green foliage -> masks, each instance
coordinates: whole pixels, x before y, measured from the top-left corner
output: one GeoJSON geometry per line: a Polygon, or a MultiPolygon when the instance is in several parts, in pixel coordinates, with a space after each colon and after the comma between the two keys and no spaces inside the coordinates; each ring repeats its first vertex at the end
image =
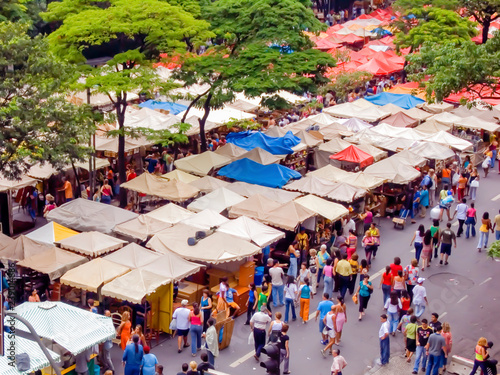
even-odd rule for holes
{"type": "Polygon", "coordinates": [[[261,129],[262,125],[262,124],[252,121],[248,119],[236,120],[238,119],[231,119],[230,121],[225,124],[225,126],[229,129],[237,128],[241,131],[250,130],[257,130],[261,129]]]}
{"type": "Polygon", "coordinates": [[[405,15],[410,14],[412,9],[418,8],[422,8],[428,6],[446,9],[451,10],[459,10],[459,2],[463,0],[397,0],[394,4],[394,9],[404,14],[405,15]]]}
{"type": "Polygon", "coordinates": [[[488,249],[487,253],[488,255],[489,256],[493,258],[500,258],[500,241],[494,241],[490,246],[488,249]]]}
{"type": "Polygon", "coordinates": [[[365,87],[366,83],[370,81],[373,77],[372,73],[361,71],[356,71],[354,72],[348,72],[339,74],[335,76],[335,81],[329,84],[322,89],[322,93],[325,94],[330,90],[336,91],[336,96],[343,99],[347,98],[348,93],[359,87],[365,87]]]}
{"type": "Polygon", "coordinates": [[[24,5],[24,1],[12,0],[0,0],[0,22],[9,21],[27,21],[28,18],[26,12],[28,8],[24,5]]]}
{"type": "Polygon", "coordinates": [[[483,43],[487,42],[490,24],[500,16],[500,0],[459,0],[459,4],[464,8],[465,12],[465,16],[472,16],[479,23],[483,26],[482,37],[483,35],[482,42],[483,43]]]}
{"type": "Polygon", "coordinates": [[[0,26],[0,100],[0,171],[9,178],[17,178],[36,161],[47,162],[58,168],[77,158],[81,160],[88,154],[88,149],[82,145],[87,144],[90,136],[94,131],[91,111],[85,106],[78,107],[69,103],[64,96],[74,75],[74,70],[51,53],[45,40],[39,37],[31,38],[27,35],[28,25],[3,22],[0,26]]]}

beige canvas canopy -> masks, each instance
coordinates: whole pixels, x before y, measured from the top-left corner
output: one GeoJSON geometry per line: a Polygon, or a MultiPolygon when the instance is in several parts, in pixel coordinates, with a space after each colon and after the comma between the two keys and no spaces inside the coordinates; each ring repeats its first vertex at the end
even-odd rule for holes
{"type": "Polygon", "coordinates": [[[455,126],[458,126],[471,129],[480,130],[484,130],[490,132],[495,132],[500,129],[500,125],[493,122],[489,122],[475,116],[469,116],[463,118],[460,120],[455,122],[455,126]]]}
{"type": "Polygon", "coordinates": [[[388,153],[374,146],[368,144],[364,144],[362,143],[360,144],[356,144],[356,147],[372,156],[373,156],[375,162],[376,162],[387,157],[388,153]]]}
{"type": "Polygon", "coordinates": [[[166,223],[174,224],[179,222],[184,219],[194,215],[194,213],[188,210],[173,203],[169,203],[163,206],[148,213],[145,216],[156,219],[162,221],[166,223]]]}
{"type": "Polygon", "coordinates": [[[232,159],[226,156],[216,153],[209,151],[207,151],[201,154],[194,155],[182,158],[175,161],[174,164],[177,168],[186,172],[191,173],[202,176],[208,175],[213,169],[217,169],[231,163],[232,159]]]}
{"type": "Polygon", "coordinates": [[[428,112],[433,113],[437,113],[448,112],[454,109],[454,105],[448,103],[443,102],[439,103],[424,103],[420,105],[416,106],[423,109],[428,112]]]}
{"type": "Polygon", "coordinates": [[[146,215],[141,215],[136,218],[126,222],[116,225],[113,231],[122,235],[143,241],[147,240],[151,236],[173,225],[146,215]]]}
{"type": "Polygon", "coordinates": [[[193,263],[170,251],[168,251],[163,254],[160,254],[160,258],[155,261],[141,267],[139,268],[163,277],[171,279],[175,281],[179,281],[189,276],[198,272],[204,266],[197,263],[193,263]]]}
{"type": "MultiPolygon", "coordinates": [[[[39,162],[30,168],[25,174],[29,176],[37,179],[44,180],[49,179],[52,175],[61,173],[61,170],[56,169],[49,163],[44,163],[42,166],[39,162]]],[[[97,170],[106,167],[110,165],[109,160],[100,158],[95,158],[96,165],[95,168],[97,170]]],[[[87,170],[89,169],[89,160],[81,162],[75,162],[74,164],[76,168],[81,168],[87,170]]],[[[70,165],[65,165],[62,170],[62,171],[67,170],[73,167],[70,165]]]]}
{"type": "Polygon", "coordinates": [[[102,258],[115,263],[131,269],[136,269],[157,261],[162,257],[162,254],[152,251],[141,246],[135,243],[131,243],[126,246],[102,258]]]}
{"type": "Polygon", "coordinates": [[[301,142],[305,144],[309,147],[311,148],[316,147],[323,143],[321,139],[317,138],[304,130],[301,130],[294,133],[294,135],[301,139],[301,142]]]}
{"type": "Polygon", "coordinates": [[[246,198],[228,189],[222,187],[206,195],[195,200],[187,206],[188,209],[195,212],[199,212],[208,209],[219,213],[247,199],[246,198]]]}
{"type": "Polygon", "coordinates": [[[367,190],[371,190],[376,188],[384,183],[384,179],[366,174],[362,172],[354,173],[350,176],[346,177],[341,180],[342,181],[359,188],[367,190]]]}
{"type": "Polygon", "coordinates": [[[265,134],[272,137],[282,137],[286,135],[287,131],[285,128],[277,126],[272,126],[267,130],[263,133],[265,134]]]}
{"type": "Polygon", "coordinates": [[[277,163],[284,158],[284,156],[274,155],[263,149],[257,147],[236,158],[239,159],[247,158],[256,162],[263,165],[268,165],[272,164],[277,163]]]}
{"type": "Polygon", "coordinates": [[[37,182],[36,180],[32,178],[25,175],[21,176],[21,178],[19,179],[13,179],[15,180],[8,179],[0,173],[0,192],[3,192],[11,190],[15,190],[23,188],[29,186],[34,186],[37,182]]]}
{"type": "Polygon", "coordinates": [[[182,182],[188,184],[199,179],[200,179],[200,177],[190,174],[178,169],[172,171],[162,175],[162,177],[171,180],[177,180],[182,182]]]}
{"type": "Polygon", "coordinates": [[[420,121],[424,121],[430,117],[432,116],[432,114],[428,112],[422,110],[418,108],[415,107],[407,110],[402,111],[405,113],[405,114],[411,117],[420,121]]]}
{"type": "Polygon", "coordinates": [[[314,154],[315,165],[317,168],[321,168],[330,164],[330,158],[329,160],[330,155],[335,154],[343,150],[352,145],[352,144],[339,138],[335,138],[320,145],[317,150],[314,154]]]}
{"type": "Polygon", "coordinates": [[[48,275],[50,280],[54,280],[62,276],[66,272],[84,263],[88,262],[88,258],[54,247],[49,249],[18,262],[18,266],[28,268],[48,275]]]}
{"type": "Polygon", "coordinates": [[[0,232],[0,250],[3,250],[6,246],[11,245],[14,241],[14,239],[0,232]]]}
{"type": "Polygon", "coordinates": [[[390,113],[393,115],[400,112],[404,112],[404,109],[392,103],[389,103],[379,107],[383,110],[390,113]]]}
{"type": "Polygon", "coordinates": [[[320,178],[313,175],[309,175],[299,180],[294,181],[294,182],[283,187],[285,189],[290,190],[294,190],[316,195],[322,197],[326,197],[335,200],[345,202],[351,202],[366,195],[366,190],[355,187],[343,182],[339,183],[320,178]]]}
{"type": "Polygon", "coordinates": [[[142,303],[143,298],[150,294],[154,293],[160,286],[165,285],[171,282],[171,279],[166,278],[154,273],[141,269],[135,269],[125,275],[118,277],[106,284],[101,289],[101,295],[131,302],[137,304],[142,303]]]}
{"type": "Polygon", "coordinates": [[[299,225],[309,218],[310,218],[316,215],[315,212],[299,204],[294,201],[284,204],[274,209],[266,211],[269,213],[266,213],[260,221],[261,221],[267,224],[287,230],[293,231],[299,225]]]}
{"type": "Polygon", "coordinates": [[[120,248],[127,242],[96,231],[89,232],[85,232],[62,240],[58,242],[59,246],[64,249],[71,250],[91,257],[95,257],[120,248]]]}
{"type": "Polygon", "coordinates": [[[54,247],[49,245],[38,242],[29,238],[24,235],[22,235],[17,238],[11,242],[11,240],[0,252],[0,259],[15,261],[20,261],[42,252],[49,250],[54,247]]]}
{"type": "Polygon", "coordinates": [[[199,241],[193,246],[188,245],[187,238],[195,237],[195,233],[200,229],[180,223],[157,234],[148,242],[147,247],[159,252],[166,254],[171,251],[185,259],[217,264],[218,263],[240,260],[257,253],[262,249],[240,238],[220,232],[216,232],[199,241]]]}
{"type": "Polygon", "coordinates": [[[261,248],[262,248],[285,237],[285,233],[250,218],[242,216],[234,220],[230,220],[220,226],[217,230],[246,240],[251,241],[261,248]]]}
{"type": "Polygon", "coordinates": [[[181,223],[194,227],[202,229],[207,230],[213,227],[217,227],[230,220],[229,219],[215,211],[208,209],[206,209],[188,218],[184,219],[181,223]]]}
{"type": "Polygon", "coordinates": [[[348,214],[349,212],[345,207],[339,204],[328,201],[324,199],[311,194],[307,195],[299,198],[297,198],[294,202],[315,213],[331,221],[335,221],[344,216],[348,214]]]}
{"type": "Polygon", "coordinates": [[[336,201],[351,203],[354,201],[363,197],[367,194],[367,190],[357,187],[356,187],[344,182],[340,182],[338,183],[334,183],[335,185],[333,189],[329,191],[326,197],[336,201]]]}
{"type": "Polygon", "coordinates": [[[442,130],[446,131],[450,130],[450,126],[439,122],[432,119],[426,121],[422,124],[416,127],[417,128],[414,129],[422,132],[429,133],[433,134],[442,130]]]}
{"type": "Polygon", "coordinates": [[[280,203],[285,203],[291,201],[301,195],[298,193],[291,192],[280,189],[267,187],[259,185],[251,184],[241,181],[237,181],[227,186],[227,190],[228,189],[241,195],[245,197],[250,197],[254,195],[259,194],[273,201],[280,203]]]}
{"type": "Polygon", "coordinates": [[[231,143],[226,143],[226,144],[216,150],[215,153],[229,158],[232,160],[234,160],[240,156],[247,152],[248,151],[244,149],[231,143]]]}
{"type": "Polygon", "coordinates": [[[62,276],[60,280],[62,284],[68,285],[77,288],[97,293],[99,288],[104,284],[109,282],[118,277],[130,271],[128,267],[106,260],[103,258],[97,258],[90,261],[68,271],[62,276]]]}
{"type": "Polygon", "coordinates": [[[411,147],[411,151],[420,156],[429,159],[440,160],[444,160],[455,157],[455,152],[448,147],[444,145],[431,142],[421,142],[420,144],[412,148],[411,147]]]}
{"type": "Polygon", "coordinates": [[[170,180],[147,173],[144,173],[139,176],[125,183],[121,184],[121,188],[123,188],[145,194],[158,197],[172,201],[181,202],[194,197],[199,194],[199,190],[188,184],[175,179],[170,180]]]}
{"type": "MultiPolygon", "coordinates": [[[[116,137],[111,138],[96,136],[95,139],[95,147],[96,151],[110,152],[117,154],[118,152],[118,138],[116,137]]],[[[125,142],[125,152],[131,152],[152,144],[152,142],[143,137],[136,138],[126,137],[125,142]]]]}
{"type": "Polygon", "coordinates": [[[258,220],[262,220],[268,211],[279,207],[281,204],[266,197],[259,194],[257,194],[250,197],[244,201],[240,203],[233,206],[229,211],[229,218],[235,218],[241,216],[245,216],[253,218],[258,220]]]}
{"type": "Polygon", "coordinates": [[[330,165],[327,165],[323,167],[314,171],[308,172],[306,176],[313,176],[331,181],[338,182],[345,178],[355,174],[330,165]]]}
{"type": "Polygon", "coordinates": [[[437,143],[463,151],[471,147],[472,147],[472,143],[466,140],[462,139],[444,131],[440,131],[440,132],[433,134],[425,139],[428,141],[437,143]]]}
{"type": "Polygon", "coordinates": [[[344,125],[337,122],[335,122],[325,127],[322,127],[319,131],[319,132],[323,137],[323,138],[327,140],[331,140],[343,136],[347,137],[353,135],[354,133],[344,125]]]}
{"type": "Polygon", "coordinates": [[[378,162],[366,168],[364,174],[385,180],[385,181],[397,184],[406,184],[420,177],[421,173],[414,168],[401,162],[401,159],[393,156],[378,162]]]}
{"type": "Polygon", "coordinates": [[[422,166],[427,162],[426,159],[418,155],[411,150],[409,149],[405,149],[400,152],[392,156],[398,158],[400,162],[413,167],[420,166],[422,166]]]}
{"type": "Polygon", "coordinates": [[[209,193],[213,191],[223,187],[227,187],[230,183],[220,179],[209,176],[205,176],[205,177],[200,178],[195,181],[191,182],[190,184],[201,191],[203,193],[209,193]]]}

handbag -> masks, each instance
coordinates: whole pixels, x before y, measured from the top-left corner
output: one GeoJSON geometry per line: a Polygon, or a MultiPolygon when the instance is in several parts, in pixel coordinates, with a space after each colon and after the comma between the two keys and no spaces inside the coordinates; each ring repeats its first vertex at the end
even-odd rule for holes
{"type": "Polygon", "coordinates": [[[310,266],[309,271],[312,273],[310,274],[315,274],[317,273],[317,269],[316,266],[310,266]]]}
{"type": "Polygon", "coordinates": [[[475,188],[479,187],[479,181],[476,179],[475,179],[470,183],[470,187],[477,187],[475,188]]]}
{"type": "Polygon", "coordinates": [[[357,294],[354,294],[352,297],[352,301],[353,299],[354,304],[358,304],[358,298],[357,294]]]}
{"type": "Polygon", "coordinates": [[[177,322],[176,318],[173,318],[170,323],[169,328],[172,331],[176,331],[177,329],[177,322]]]}

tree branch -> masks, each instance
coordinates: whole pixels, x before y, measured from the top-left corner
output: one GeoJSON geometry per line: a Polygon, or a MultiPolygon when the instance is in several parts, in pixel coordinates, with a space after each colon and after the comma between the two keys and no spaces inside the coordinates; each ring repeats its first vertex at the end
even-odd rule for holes
{"type": "Polygon", "coordinates": [[[185,123],[183,122],[185,121],[190,110],[204,95],[208,94],[211,89],[212,89],[212,86],[210,86],[210,88],[206,91],[203,93],[199,95],[190,103],[181,120],[181,122],[185,123]]]}

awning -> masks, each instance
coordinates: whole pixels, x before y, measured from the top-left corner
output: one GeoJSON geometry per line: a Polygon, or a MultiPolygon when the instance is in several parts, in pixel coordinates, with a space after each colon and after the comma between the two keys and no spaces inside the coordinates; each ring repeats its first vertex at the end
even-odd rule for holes
{"type": "Polygon", "coordinates": [[[50,245],[54,245],[54,243],[78,234],[79,233],[71,229],[65,227],[57,223],[53,222],[50,222],[45,225],[27,234],[26,237],[45,244],[50,245]]]}
{"type": "Polygon", "coordinates": [[[302,194],[299,193],[291,192],[280,189],[267,187],[248,183],[240,181],[236,181],[236,182],[229,184],[226,188],[241,195],[245,197],[251,197],[258,194],[272,201],[279,203],[284,203],[292,201],[296,198],[302,194]]]}
{"type": "Polygon", "coordinates": [[[162,175],[161,177],[164,178],[171,180],[177,180],[182,182],[188,184],[199,179],[200,179],[200,177],[192,175],[192,174],[184,172],[181,170],[177,169],[162,175]]]}
{"type": "Polygon", "coordinates": [[[411,148],[411,151],[420,156],[429,159],[440,160],[444,160],[452,158],[455,156],[455,152],[448,147],[447,146],[431,142],[422,142],[416,146],[411,148]]]}
{"type": "Polygon", "coordinates": [[[349,212],[343,205],[331,202],[311,194],[307,195],[299,198],[297,198],[294,202],[302,206],[307,209],[312,211],[321,216],[333,222],[344,216],[349,214],[349,212]]]}
{"type": "Polygon", "coordinates": [[[12,180],[8,179],[1,174],[0,175],[0,192],[3,192],[11,190],[16,190],[29,186],[34,186],[37,182],[38,181],[30,177],[24,175],[19,179],[12,180]]]}
{"type": "Polygon", "coordinates": [[[151,263],[156,262],[162,257],[162,254],[153,251],[145,248],[135,243],[131,243],[126,246],[102,258],[104,259],[126,267],[132,269],[136,269],[144,266],[151,263]]]}
{"type": "Polygon", "coordinates": [[[255,194],[257,195],[253,195],[246,200],[240,203],[233,206],[229,211],[229,218],[235,218],[241,216],[245,216],[253,218],[257,220],[262,221],[268,211],[278,208],[281,204],[266,197],[259,194],[255,194]]]}
{"type": "Polygon", "coordinates": [[[346,171],[331,165],[327,165],[314,171],[308,172],[306,176],[310,176],[310,175],[324,179],[335,182],[338,182],[344,179],[354,175],[354,173],[346,171]]]}
{"type": "Polygon", "coordinates": [[[227,157],[210,151],[203,152],[205,153],[190,156],[179,159],[174,162],[174,164],[177,168],[186,172],[191,173],[202,176],[208,175],[212,170],[220,168],[230,163],[231,159],[227,157]]]}
{"type": "Polygon", "coordinates": [[[64,249],[70,250],[76,252],[92,257],[96,257],[111,251],[121,248],[127,242],[96,231],[82,233],[69,237],[58,242],[59,246],[64,249]]]}
{"type": "Polygon", "coordinates": [[[411,166],[401,163],[401,160],[395,156],[393,156],[374,164],[365,169],[364,174],[376,177],[395,184],[406,184],[420,177],[421,173],[411,166]]]}
{"type": "Polygon", "coordinates": [[[375,159],[371,155],[361,150],[355,146],[352,145],[338,153],[330,156],[330,159],[341,161],[345,161],[347,162],[360,164],[360,167],[363,168],[373,163],[375,159]]]}
{"type": "Polygon", "coordinates": [[[283,155],[279,156],[278,155],[274,155],[264,150],[259,147],[257,147],[245,153],[236,159],[248,158],[249,159],[263,165],[267,165],[277,163],[281,161],[284,157],[283,155]]]}
{"type": "Polygon", "coordinates": [[[114,232],[118,233],[122,235],[143,241],[145,241],[150,237],[164,229],[168,228],[173,225],[146,215],[141,215],[136,218],[126,222],[119,224],[114,228],[114,232]]]}
{"type": "Polygon", "coordinates": [[[444,131],[439,132],[427,137],[426,140],[428,141],[437,143],[454,148],[462,151],[472,147],[472,143],[466,140],[462,139],[444,131]]]}
{"type": "Polygon", "coordinates": [[[175,281],[179,281],[189,276],[198,272],[204,266],[197,263],[194,263],[184,259],[180,256],[172,252],[168,251],[160,255],[160,258],[155,261],[141,267],[141,269],[163,277],[171,279],[175,281]]]}
{"type": "Polygon", "coordinates": [[[222,180],[223,179],[215,178],[210,176],[206,176],[190,183],[193,186],[198,189],[203,193],[209,193],[220,188],[227,187],[230,183],[227,182],[222,180]]]}
{"type": "Polygon", "coordinates": [[[357,199],[362,198],[367,192],[366,190],[355,187],[343,182],[334,182],[317,177],[311,174],[284,187],[287,190],[298,191],[332,199],[333,200],[351,203],[357,199]]]}
{"type": "Polygon", "coordinates": [[[221,147],[217,148],[215,152],[216,154],[228,157],[232,160],[234,160],[240,156],[247,152],[248,151],[244,149],[231,143],[227,143],[221,147]]]}
{"type": "MultiPolygon", "coordinates": [[[[398,94],[386,92],[381,93],[376,95],[370,96],[365,97],[365,99],[374,104],[382,106],[391,103],[403,109],[410,109],[416,107],[417,105],[421,105],[426,102],[422,99],[413,95],[405,94],[398,94]]],[[[393,65],[399,65],[398,63],[393,65]]]]}
{"type": "Polygon", "coordinates": [[[181,221],[181,223],[193,227],[205,230],[208,230],[213,227],[217,227],[227,222],[228,218],[222,215],[215,211],[208,209],[206,209],[200,212],[199,212],[192,216],[181,221]]]}
{"type": "Polygon", "coordinates": [[[162,221],[166,223],[174,224],[179,222],[184,219],[194,215],[194,213],[188,210],[173,203],[168,203],[167,205],[163,206],[152,211],[144,215],[155,219],[162,221]]]}
{"type": "Polygon", "coordinates": [[[14,239],[0,232],[0,250],[3,250],[5,247],[10,245],[14,243],[14,239]]]}
{"type": "Polygon", "coordinates": [[[384,179],[373,176],[368,175],[362,172],[357,172],[359,173],[354,173],[347,177],[340,180],[356,187],[367,190],[371,190],[383,184],[384,183],[384,179]]]}
{"type": "Polygon", "coordinates": [[[42,252],[49,250],[55,246],[49,245],[38,242],[33,240],[29,238],[24,235],[22,235],[17,238],[5,246],[0,252],[0,259],[15,261],[20,261],[42,252]]]}
{"type": "Polygon", "coordinates": [[[246,198],[234,192],[223,187],[222,187],[206,195],[195,200],[187,206],[188,209],[195,212],[199,212],[208,209],[212,210],[219,213],[229,208],[234,205],[239,203],[245,200],[246,198]]]}
{"type": "Polygon", "coordinates": [[[399,112],[383,120],[383,122],[392,126],[405,128],[406,127],[410,128],[414,127],[418,124],[418,120],[412,118],[406,114],[402,112],[399,112]]]}
{"type": "Polygon", "coordinates": [[[231,220],[221,225],[217,230],[246,240],[251,241],[261,248],[269,245],[285,237],[285,233],[257,221],[244,216],[231,220]]]}
{"type": "Polygon", "coordinates": [[[283,204],[273,210],[268,210],[267,212],[260,221],[270,225],[290,231],[294,231],[298,225],[302,224],[306,220],[316,215],[316,212],[302,206],[294,201],[283,204]]]}

